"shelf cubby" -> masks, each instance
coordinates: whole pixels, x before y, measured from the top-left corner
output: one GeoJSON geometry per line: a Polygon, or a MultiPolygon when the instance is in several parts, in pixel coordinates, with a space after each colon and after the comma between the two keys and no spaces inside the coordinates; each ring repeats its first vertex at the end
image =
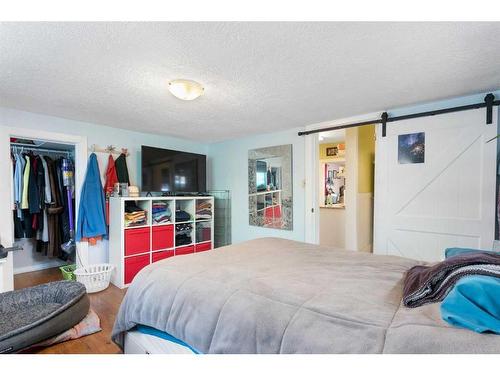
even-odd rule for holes
{"type": "Polygon", "coordinates": [[[181,200],[176,200],[175,203],[176,210],[175,217],[175,223],[193,222],[195,215],[195,199],[183,199],[181,200]],[[187,219],[181,216],[180,212],[184,212],[188,214],[189,218],[187,219]]]}
{"type": "Polygon", "coordinates": [[[213,226],[211,221],[197,221],[195,225],[196,225],[195,235],[196,237],[196,243],[201,243],[205,242],[212,241],[212,236],[213,226]]]}
{"type": "Polygon", "coordinates": [[[159,226],[173,223],[175,218],[175,209],[176,205],[174,200],[162,199],[152,199],[151,217],[151,221],[153,226],[159,226]]]}
{"type": "Polygon", "coordinates": [[[123,217],[124,223],[124,228],[135,228],[148,227],[151,223],[150,219],[151,205],[151,201],[139,200],[127,200],[121,215],[123,217]]]}

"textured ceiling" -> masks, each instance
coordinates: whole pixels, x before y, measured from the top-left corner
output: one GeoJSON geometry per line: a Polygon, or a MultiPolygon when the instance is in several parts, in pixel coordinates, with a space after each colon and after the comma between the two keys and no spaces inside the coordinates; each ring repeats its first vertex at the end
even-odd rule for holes
{"type": "Polygon", "coordinates": [[[500,51],[498,39],[500,23],[218,23],[0,23],[0,105],[24,110],[144,132],[173,135],[200,141],[214,141],[279,130],[390,108],[496,89],[500,87],[500,51]],[[167,82],[176,78],[193,79],[205,85],[205,95],[191,103],[178,100],[167,91],[167,82]]]}

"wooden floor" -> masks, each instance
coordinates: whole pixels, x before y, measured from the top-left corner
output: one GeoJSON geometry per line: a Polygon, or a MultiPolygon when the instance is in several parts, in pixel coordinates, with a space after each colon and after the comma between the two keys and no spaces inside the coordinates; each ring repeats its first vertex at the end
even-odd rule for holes
{"type": "MultiPolygon", "coordinates": [[[[111,341],[111,333],[115,318],[122,300],[127,289],[122,290],[111,284],[106,290],[97,293],[89,294],[91,307],[97,314],[101,321],[102,331],[82,338],[65,342],[46,348],[32,351],[31,353],[58,354],[104,354],[121,353],[121,349],[111,341]]],[[[45,270],[14,275],[14,285],[15,289],[19,289],[62,279],[61,272],[57,267],[45,270]]]]}

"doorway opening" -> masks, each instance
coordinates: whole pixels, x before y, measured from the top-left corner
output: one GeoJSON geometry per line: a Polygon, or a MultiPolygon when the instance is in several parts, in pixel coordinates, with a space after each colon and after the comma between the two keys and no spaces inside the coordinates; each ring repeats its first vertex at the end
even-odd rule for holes
{"type": "MultiPolygon", "coordinates": [[[[34,212],[30,213],[29,202],[30,194],[28,189],[28,200],[22,208],[22,195],[20,200],[21,210],[27,210],[30,215],[25,223],[20,225],[14,223],[17,206],[15,201],[15,154],[33,156],[35,161],[36,156],[40,157],[36,163],[43,166],[42,159],[46,162],[50,159],[53,163],[62,157],[71,158],[73,162],[74,192],[72,197],[74,202],[79,202],[81,187],[84,179],[87,156],[87,141],[86,137],[29,128],[0,126],[0,153],[9,161],[8,168],[0,168],[0,179],[5,182],[0,190],[0,209],[2,221],[0,227],[0,244],[7,248],[16,248],[15,244],[22,243],[24,249],[8,252],[6,257],[0,259],[0,292],[14,290],[14,273],[22,273],[49,267],[55,267],[66,262],[60,258],[55,248],[45,250],[43,246],[39,247],[41,254],[37,254],[38,239],[43,240],[43,228],[38,224],[39,216],[35,220],[35,227],[33,227],[33,216],[34,212]],[[32,219],[30,233],[29,219],[32,219]]],[[[77,263],[88,264],[88,249],[86,244],[77,243],[77,263]]],[[[60,223],[55,218],[62,210],[57,207],[51,212],[53,220],[49,223],[51,227],[60,223]]],[[[54,188],[58,185],[58,175],[56,171],[52,175],[54,188]]],[[[36,195],[38,185],[32,184],[31,189],[31,194],[36,195]]],[[[73,218],[78,216],[78,206],[74,206],[73,218]]],[[[63,199],[67,199],[67,195],[61,197],[60,205],[64,204],[63,199]]],[[[22,182],[24,187],[24,168],[22,168],[23,176],[22,182]]],[[[29,188],[29,173],[26,176],[29,188]]],[[[32,211],[36,211],[36,207],[32,204],[32,211]]],[[[28,157],[30,168],[32,159],[28,157]]],[[[42,179],[42,174],[37,174],[38,178],[42,179]]],[[[25,165],[27,160],[23,157],[25,165]]],[[[43,211],[41,216],[43,220],[43,211]]]]}
{"type": "Polygon", "coordinates": [[[13,273],[17,274],[62,266],[75,261],[76,255],[76,246],[69,241],[73,240],[75,196],[74,167],[75,163],[75,145],[29,138],[10,137],[10,147],[13,170],[12,176],[13,196],[13,209],[12,214],[14,233],[14,245],[24,249],[13,253],[13,273]],[[62,246],[67,243],[73,246],[62,246]]]}
{"type": "Polygon", "coordinates": [[[316,178],[318,189],[317,194],[319,213],[319,244],[342,249],[372,252],[373,248],[373,219],[374,185],[375,135],[375,125],[369,125],[362,127],[321,132],[317,134],[317,147],[316,152],[318,163],[317,178],[316,178]]]}

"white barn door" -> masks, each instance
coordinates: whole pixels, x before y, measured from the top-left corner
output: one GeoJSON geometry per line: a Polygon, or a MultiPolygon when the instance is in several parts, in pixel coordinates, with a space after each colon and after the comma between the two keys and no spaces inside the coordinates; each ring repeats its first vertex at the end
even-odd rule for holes
{"type": "Polygon", "coordinates": [[[396,255],[426,261],[437,261],[443,259],[445,247],[465,247],[491,249],[494,238],[495,225],[496,155],[497,141],[486,142],[497,134],[498,112],[494,106],[493,124],[486,125],[486,109],[479,109],[408,120],[387,124],[387,137],[381,137],[381,125],[377,128],[375,175],[374,253],[396,255]],[[425,132],[425,162],[417,164],[398,164],[398,135],[425,132]]]}

